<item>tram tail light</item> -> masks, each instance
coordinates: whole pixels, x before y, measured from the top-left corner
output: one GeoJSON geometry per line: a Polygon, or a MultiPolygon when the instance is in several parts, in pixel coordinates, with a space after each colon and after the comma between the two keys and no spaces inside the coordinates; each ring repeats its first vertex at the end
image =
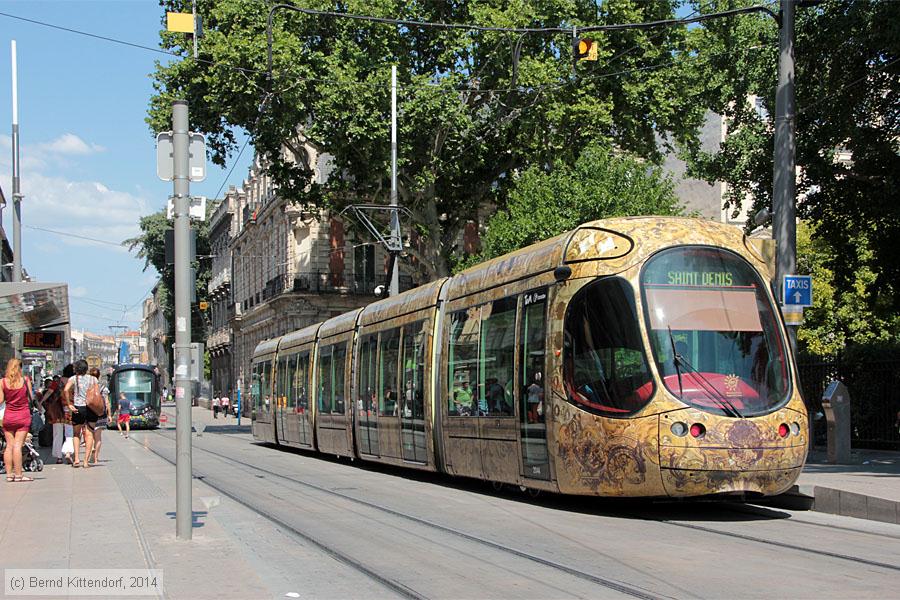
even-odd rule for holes
{"type": "Polygon", "coordinates": [[[704,425],[697,423],[693,423],[690,428],[690,434],[695,438],[699,438],[704,435],[706,430],[704,425]]]}
{"type": "Polygon", "coordinates": [[[782,423],[779,427],[778,432],[780,437],[784,438],[788,435],[790,430],[789,429],[788,425],[784,423],[782,423]]]}

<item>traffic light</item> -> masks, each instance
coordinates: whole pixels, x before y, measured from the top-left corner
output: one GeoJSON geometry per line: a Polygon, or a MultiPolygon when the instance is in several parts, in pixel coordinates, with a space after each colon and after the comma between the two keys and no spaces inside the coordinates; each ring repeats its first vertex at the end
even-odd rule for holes
{"type": "Polygon", "coordinates": [[[199,304],[199,310],[204,311],[206,311],[209,307],[209,303],[206,301],[200,301],[199,304]]]}
{"type": "Polygon", "coordinates": [[[575,61],[584,60],[594,61],[598,60],[598,45],[593,39],[585,38],[573,40],[573,55],[575,61]]]}

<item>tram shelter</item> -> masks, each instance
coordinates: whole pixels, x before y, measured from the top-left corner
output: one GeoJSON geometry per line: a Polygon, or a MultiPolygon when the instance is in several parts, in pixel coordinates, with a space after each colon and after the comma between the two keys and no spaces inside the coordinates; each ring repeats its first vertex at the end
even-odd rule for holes
{"type": "Polygon", "coordinates": [[[65,351],[69,333],[70,316],[68,300],[68,287],[66,283],[28,282],[0,282],[0,365],[4,365],[9,358],[22,355],[24,333],[30,331],[63,331],[63,346],[60,350],[65,351]]]}

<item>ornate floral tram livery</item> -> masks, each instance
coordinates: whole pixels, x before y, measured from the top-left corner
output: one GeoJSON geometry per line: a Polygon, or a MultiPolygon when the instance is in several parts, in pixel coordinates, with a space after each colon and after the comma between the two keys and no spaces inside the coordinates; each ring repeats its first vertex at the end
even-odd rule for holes
{"type": "Polygon", "coordinates": [[[563,493],[609,496],[690,496],[733,493],[770,495],[785,491],[797,478],[807,455],[807,417],[785,331],[768,284],[772,274],[754,243],[732,227],[695,219],[644,217],[598,221],[443,279],[259,345],[253,355],[251,388],[253,433],[258,440],[332,454],[563,493]]]}

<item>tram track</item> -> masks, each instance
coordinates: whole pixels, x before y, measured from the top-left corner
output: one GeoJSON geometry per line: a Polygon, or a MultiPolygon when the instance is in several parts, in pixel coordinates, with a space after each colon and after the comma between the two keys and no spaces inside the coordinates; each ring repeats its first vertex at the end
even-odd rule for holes
{"type": "MultiPolygon", "coordinates": [[[[307,482],[255,465],[230,457],[224,457],[217,453],[201,447],[195,447],[224,461],[240,465],[245,468],[260,472],[324,493],[337,497],[472,541],[506,551],[579,577],[584,574],[592,581],[606,587],[611,587],[599,581],[594,581],[593,576],[558,563],[505,547],[500,544],[417,517],[411,516],[377,504],[307,482]]],[[[825,557],[888,570],[900,572],[900,565],[887,563],[827,550],[818,549],[761,537],[670,519],[649,517],[636,513],[623,513],[633,519],[656,522],[663,524],[716,535],[805,553],[819,557],[825,557]]],[[[843,528],[856,533],[864,533],[877,536],[881,534],[848,528],[843,528]]],[[[810,521],[797,520],[796,524],[811,525],[821,525],[810,521]]],[[[154,432],[161,436],[162,432],[154,432]]]]}
{"type": "MultiPolygon", "coordinates": [[[[625,595],[646,600],[663,600],[671,597],[657,594],[645,589],[582,571],[543,557],[437,523],[392,509],[388,507],[307,482],[237,459],[225,456],[195,444],[192,448],[209,455],[224,463],[236,465],[251,473],[263,473],[305,488],[328,495],[465,540],[551,569],[625,595]]],[[[203,482],[274,523],[289,530],[302,539],[308,541],[329,554],[368,575],[373,572],[354,559],[297,529],[278,517],[222,488],[201,475],[203,482]]],[[[393,585],[402,585],[390,579],[386,584],[379,575],[378,581],[396,591],[393,585]]],[[[172,460],[147,445],[150,451],[174,465],[172,460]]],[[[420,598],[424,596],[406,594],[410,589],[403,585],[402,591],[405,597],[420,598]]],[[[158,436],[171,441],[175,439],[159,431],[152,431],[158,436]]]]}

